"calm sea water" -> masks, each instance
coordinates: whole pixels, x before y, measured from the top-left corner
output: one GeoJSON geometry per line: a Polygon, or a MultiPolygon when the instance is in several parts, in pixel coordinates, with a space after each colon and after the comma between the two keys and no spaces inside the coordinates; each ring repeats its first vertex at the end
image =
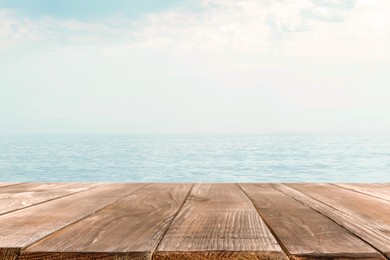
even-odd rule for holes
{"type": "Polygon", "coordinates": [[[296,135],[274,136],[270,135],[254,136],[211,135],[207,136],[186,135],[152,136],[106,136],[70,135],[64,136],[44,135],[34,136],[0,136],[0,181],[99,181],[128,182],[132,181],[175,182],[390,182],[390,136],[326,136],[296,135]]]}

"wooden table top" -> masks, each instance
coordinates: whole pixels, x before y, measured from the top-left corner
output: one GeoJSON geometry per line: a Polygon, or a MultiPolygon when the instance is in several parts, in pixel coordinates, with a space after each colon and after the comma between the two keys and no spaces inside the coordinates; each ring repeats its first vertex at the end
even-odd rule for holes
{"type": "Polygon", "coordinates": [[[390,259],[390,184],[325,184],[237,183],[0,183],[0,260],[55,259],[103,259],[107,260],[132,259],[390,259]]]}

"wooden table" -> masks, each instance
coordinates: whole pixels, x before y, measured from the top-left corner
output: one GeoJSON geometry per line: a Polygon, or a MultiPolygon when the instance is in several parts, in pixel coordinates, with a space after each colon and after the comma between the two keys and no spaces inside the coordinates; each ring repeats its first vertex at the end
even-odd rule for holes
{"type": "Polygon", "coordinates": [[[0,183],[0,259],[10,260],[47,259],[235,259],[390,259],[390,184],[321,184],[211,183],[6,183],[0,183]]]}

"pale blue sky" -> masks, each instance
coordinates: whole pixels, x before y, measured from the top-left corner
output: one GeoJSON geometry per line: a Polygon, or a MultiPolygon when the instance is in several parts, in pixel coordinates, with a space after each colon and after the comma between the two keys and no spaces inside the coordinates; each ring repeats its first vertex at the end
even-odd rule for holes
{"type": "Polygon", "coordinates": [[[389,1],[383,0],[223,0],[115,1],[91,0],[80,1],[18,0],[0,0],[0,133],[260,133],[390,133],[390,33],[389,1]]]}
{"type": "Polygon", "coordinates": [[[92,20],[96,20],[108,17],[121,15],[134,18],[142,15],[148,12],[157,12],[182,5],[186,6],[190,3],[183,0],[166,0],[162,1],[144,0],[133,1],[113,0],[60,0],[53,1],[51,0],[0,0],[0,6],[3,8],[14,9],[23,14],[29,17],[51,16],[57,18],[65,19],[92,20]]]}

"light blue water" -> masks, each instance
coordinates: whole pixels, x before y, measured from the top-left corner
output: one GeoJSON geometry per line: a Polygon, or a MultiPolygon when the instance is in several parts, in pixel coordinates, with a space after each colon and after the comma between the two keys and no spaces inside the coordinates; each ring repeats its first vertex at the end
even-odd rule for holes
{"type": "Polygon", "coordinates": [[[187,182],[390,182],[390,136],[324,136],[296,135],[274,136],[270,135],[258,136],[243,136],[221,135],[197,136],[193,135],[181,136],[94,136],[70,135],[66,136],[38,135],[34,136],[0,136],[0,181],[107,181],[122,182],[126,181],[187,182]]]}

